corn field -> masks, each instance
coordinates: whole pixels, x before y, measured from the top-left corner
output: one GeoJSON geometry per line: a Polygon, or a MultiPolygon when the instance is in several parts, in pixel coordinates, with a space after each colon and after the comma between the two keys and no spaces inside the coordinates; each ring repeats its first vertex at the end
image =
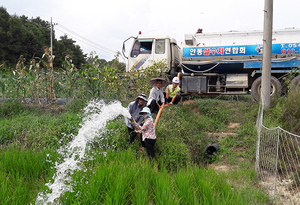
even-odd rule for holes
{"type": "Polygon", "coordinates": [[[131,100],[141,93],[148,94],[151,88],[148,82],[151,78],[161,76],[165,77],[162,71],[167,66],[162,62],[154,63],[153,66],[146,68],[143,72],[134,69],[129,73],[125,73],[111,67],[100,67],[96,57],[92,59],[91,63],[84,65],[82,69],[77,69],[72,63],[71,59],[66,56],[65,60],[59,70],[55,70],[51,67],[49,51],[45,51],[45,54],[42,59],[33,59],[29,65],[25,65],[21,57],[15,69],[10,72],[0,72],[0,98],[7,99],[16,99],[25,102],[29,102],[36,104],[40,104],[44,103],[51,104],[57,103],[57,98],[65,98],[69,102],[75,99],[89,99],[93,98],[110,99],[117,99],[121,101],[131,100]]]}

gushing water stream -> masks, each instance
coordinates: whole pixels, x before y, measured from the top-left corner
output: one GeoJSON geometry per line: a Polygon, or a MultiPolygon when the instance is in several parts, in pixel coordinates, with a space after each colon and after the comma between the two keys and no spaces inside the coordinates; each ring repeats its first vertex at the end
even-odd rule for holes
{"type": "Polygon", "coordinates": [[[125,117],[130,117],[128,110],[122,106],[120,102],[116,101],[112,102],[106,105],[103,100],[98,101],[93,99],[84,109],[84,116],[77,135],[72,137],[74,139],[65,146],[60,147],[57,151],[62,157],[62,163],[55,162],[55,166],[56,172],[52,179],[53,179],[53,182],[50,181],[46,184],[51,192],[52,193],[39,193],[36,200],[36,204],[56,204],[57,199],[63,194],[68,191],[72,191],[72,175],[75,170],[81,170],[83,167],[82,162],[88,158],[86,155],[86,151],[89,147],[88,148],[89,142],[95,141],[95,138],[101,138],[105,132],[105,128],[108,121],[114,119],[120,115],[122,115],[125,117]]]}

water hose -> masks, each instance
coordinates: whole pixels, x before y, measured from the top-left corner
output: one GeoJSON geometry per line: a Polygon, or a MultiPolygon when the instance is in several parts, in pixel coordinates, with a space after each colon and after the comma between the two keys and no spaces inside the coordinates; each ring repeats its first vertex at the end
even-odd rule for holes
{"type": "Polygon", "coordinates": [[[163,108],[163,106],[161,106],[161,108],[159,110],[155,120],[154,125],[156,128],[156,125],[162,112],[163,108]]]}

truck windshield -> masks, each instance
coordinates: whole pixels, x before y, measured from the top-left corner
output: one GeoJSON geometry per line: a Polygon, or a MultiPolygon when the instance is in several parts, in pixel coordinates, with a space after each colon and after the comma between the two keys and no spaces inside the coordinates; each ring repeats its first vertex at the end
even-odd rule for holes
{"type": "Polygon", "coordinates": [[[131,54],[131,57],[136,57],[140,54],[151,54],[152,48],[152,44],[153,40],[151,39],[138,39],[140,40],[136,40],[133,46],[131,54]]]}

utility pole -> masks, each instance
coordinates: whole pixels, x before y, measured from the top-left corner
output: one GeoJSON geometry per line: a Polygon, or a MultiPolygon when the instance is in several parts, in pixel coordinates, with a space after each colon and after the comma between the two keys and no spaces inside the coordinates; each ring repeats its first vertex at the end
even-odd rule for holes
{"type": "Polygon", "coordinates": [[[51,48],[50,53],[51,51],[50,58],[50,68],[53,68],[53,34],[52,36],[53,32],[53,26],[58,24],[56,23],[53,24],[52,21],[52,16],[51,18],[51,23],[50,27],[51,25],[50,29],[51,27],[50,40],[50,50],[51,48]]]}
{"type": "Polygon", "coordinates": [[[265,0],[264,21],[263,42],[263,52],[262,73],[262,79],[261,94],[261,98],[263,105],[264,110],[270,106],[270,98],[271,78],[271,68],[272,48],[272,34],[273,14],[273,0],[265,0]]]}
{"type": "Polygon", "coordinates": [[[49,75],[49,84],[47,92],[47,101],[48,103],[52,103],[53,99],[55,99],[57,103],[57,100],[55,96],[53,86],[54,88],[54,78],[53,61],[53,42],[52,38],[53,39],[52,35],[53,31],[52,17],[51,16],[51,21],[50,30],[51,34],[50,35],[50,52],[49,63],[50,71],[48,77],[49,75]]]}
{"type": "Polygon", "coordinates": [[[53,62],[52,55],[53,53],[52,52],[53,48],[52,50],[53,44],[52,36],[53,30],[52,17],[51,18],[51,29],[50,33],[51,31],[50,35],[51,39],[50,37],[50,47],[51,51],[50,60],[50,68],[53,68],[53,62]]]}

